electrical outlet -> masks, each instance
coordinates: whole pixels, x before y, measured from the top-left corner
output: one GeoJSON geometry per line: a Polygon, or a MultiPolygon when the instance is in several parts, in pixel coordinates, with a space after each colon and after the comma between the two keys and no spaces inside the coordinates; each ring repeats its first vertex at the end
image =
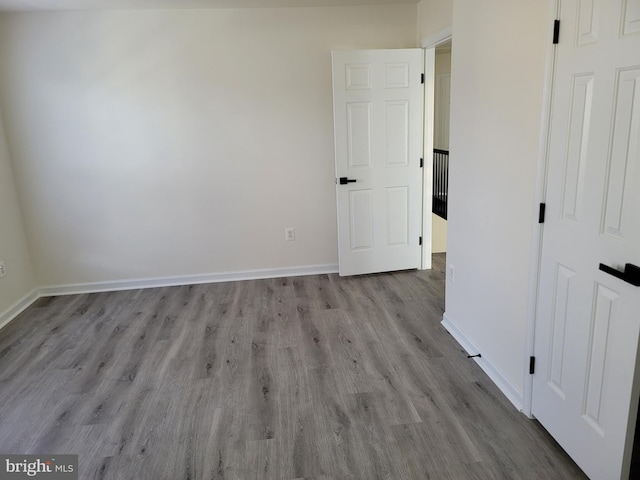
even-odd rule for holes
{"type": "Polygon", "coordinates": [[[288,241],[294,241],[295,239],[295,228],[291,227],[287,227],[286,229],[285,227],[285,240],[288,241]]]}
{"type": "Polygon", "coordinates": [[[453,265],[449,265],[448,272],[448,277],[450,282],[454,283],[455,281],[455,268],[453,265]]]}
{"type": "Polygon", "coordinates": [[[2,278],[6,276],[6,270],[4,261],[0,261],[0,278],[2,278]]]}

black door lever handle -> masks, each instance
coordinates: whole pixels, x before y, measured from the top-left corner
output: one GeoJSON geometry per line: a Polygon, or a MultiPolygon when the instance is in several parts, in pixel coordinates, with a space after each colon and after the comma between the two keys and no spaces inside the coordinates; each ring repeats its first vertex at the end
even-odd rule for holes
{"type": "Polygon", "coordinates": [[[599,268],[602,271],[609,274],[621,279],[635,286],[640,286],[640,267],[629,263],[626,264],[624,271],[620,271],[607,265],[600,263],[599,268]]]}
{"type": "Polygon", "coordinates": [[[341,185],[345,185],[349,183],[354,183],[358,180],[354,179],[349,179],[346,177],[340,177],[339,180],[339,184],[341,185]]]}

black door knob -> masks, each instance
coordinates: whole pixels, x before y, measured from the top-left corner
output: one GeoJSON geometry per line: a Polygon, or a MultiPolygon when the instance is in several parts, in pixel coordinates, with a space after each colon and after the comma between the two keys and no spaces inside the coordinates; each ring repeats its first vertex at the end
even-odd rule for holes
{"type": "Polygon", "coordinates": [[[623,280],[635,286],[640,286],[640,267],[629,263],[626,264],[624,271],[620,271],[607,265],[601,263],[599,266],[600,270],[623,280]]]}
{"type": "Polygon", "coordinates": [[[349,183],[355,183],[356,181],[356,179],[349,179],[346,177],[340,177],[339,182],[340,185],[345,185],[349,183]]]}

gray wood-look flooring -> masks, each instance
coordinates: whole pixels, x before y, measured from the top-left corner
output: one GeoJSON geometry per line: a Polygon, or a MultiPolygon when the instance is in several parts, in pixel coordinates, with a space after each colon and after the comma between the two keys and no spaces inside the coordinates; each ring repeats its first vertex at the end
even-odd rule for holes
{"type": "Polygon", "coordinates": [[[78,453],[81,479],[244,479],[479,479],[563,479],[586,478],[540,425],[519,413],[440,325],[444,304],[444,255],[434,255],[434,270],[372,275],[354,278],[323,275],[42,298],[0,332],[0,453],[78,453]]]}

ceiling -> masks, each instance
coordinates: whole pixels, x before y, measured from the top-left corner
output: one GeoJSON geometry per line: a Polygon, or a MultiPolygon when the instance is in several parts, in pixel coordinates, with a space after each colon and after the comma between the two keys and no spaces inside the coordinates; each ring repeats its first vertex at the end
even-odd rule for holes
{"type": "Polygon", "coordinates": [[[0,0],[0,11],[19,12],[48,11],[83,10],[114,10],[147,9],[162,9],[166,8],[177,9],[214,8],[258,8],[346,6],[397,4],[416,4],[418,0],[0,0]]]}

